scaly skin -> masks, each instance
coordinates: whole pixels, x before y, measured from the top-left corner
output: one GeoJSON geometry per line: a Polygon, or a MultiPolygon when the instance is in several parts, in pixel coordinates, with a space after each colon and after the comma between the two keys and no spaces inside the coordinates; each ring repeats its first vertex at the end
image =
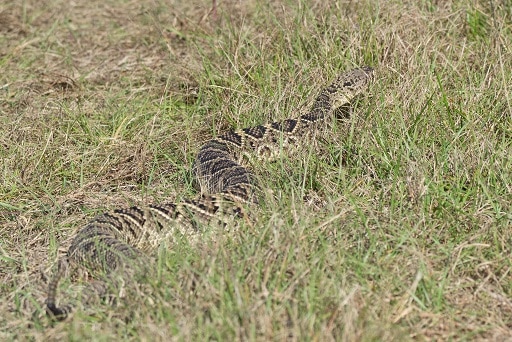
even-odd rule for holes
{"type": "Polygon", "coordinates": [[[202,195],[198,198],[181,202],[113,210],[95,218],[77,233],[65,256],[59,260],[57,270],[50,282],[46,302],[48,314],[58,319],[66,318],[75,305],[69,304],[58,307],[56,303],[56,294],[59,281],[67,273],[70,266],[84,266],[102,279],[94,282],[83,292],[81,302],[89,304],[108,293],[108,287],[119,287],[119,274],[126,279],[136,279],[147,273],[147,255],[155,252],[163,241],[172,241],[181,235],[194,240],[201,232],[199,227],[212,223],[226,225],[232,216],[244,216],[244,206],[257,204],[258,186],[252,173],[240,163],[240,156],[252,156],[264,160],[272,160],[285,153],[290,155],[301,145],[305,145],[326,129],[339,111],[350,104],[351,100],[362,92],[374,77],[374,70],[368,66],[343,73],[330,85],[321,91],[309,112],[299,117],[229,132],[211,140],[201,147],[194,164],[194,170],[202,195]]]}

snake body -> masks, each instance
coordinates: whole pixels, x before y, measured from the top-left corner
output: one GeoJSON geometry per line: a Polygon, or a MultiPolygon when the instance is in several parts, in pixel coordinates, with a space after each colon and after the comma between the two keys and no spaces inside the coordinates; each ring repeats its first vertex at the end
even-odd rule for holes
{"type": "Polygon", "coordinates": [[[105,296],[112,284],[116,285],[119,280],[114,274],[126,278],[146,268],[148,256],[154,253],[163,241],[174,241],[178,235],[192,240],[200,235],[202,226],[214,223],[227,225],[230,218],[245,216],[244,208],[258,203],[258,185],[252,172],[243,165],[243,156],[250,156],[265,160],[272,160],[308,143],[347,107],[354,97],[363,91],[374,77],[374,70],[369,67],[361,67],[341,74],[335,81],[320,92],[309,112],[298,117],[235,131],[230,131],[210,140],[200,148],[193,167],[195,175],[201,189],[201,196],[178,203],[168,203],[119,209],[99,215],[78,231],[64,257],[59,259],[56,271],[49,283],[46,303],[48,315],[62,320],[73,310],[74,304],[56,305],[56,295],[59,281],[68,271],[70,265],[83,267],[96,274],[102,274],[101,278],[90,284],[83,293],[81,301],[85,304],[92,302],[92,298],[105,296]]]}

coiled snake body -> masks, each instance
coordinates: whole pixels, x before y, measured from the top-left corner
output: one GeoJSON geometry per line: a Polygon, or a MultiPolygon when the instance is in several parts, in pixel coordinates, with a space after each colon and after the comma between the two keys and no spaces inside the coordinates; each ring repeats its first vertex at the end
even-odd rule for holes
{"type": "Polygon", "coordinates": [[[276,159],[280,154],[288,153],[296,147],[307,143],[347,106],[354,97],[362,92],[375,75],[371,67],[361,67],[341,74],[333,83],[321,91],[309,112],[298,117],[235,131],[231,131],[209,141],[201,147],[194,164],[194,172],[201,189],[201,196],[178,203],[169,203],[113,210],[96,217],[77,233],[65,256],[60,259],[55,273],[49,284],[46,306],[48,314],[58,319],[64,319],[72,310],[75,305],[69,304],[58,307],[56,303],[56,293],[59,281],[68,271],[69,265],[82,266],[93,272],[103,275],[102,279],[95,281],[85,289],[81,299],[83,303],[91,302],[92,298],[104,296],[108,291],[108,287],[120,280],[110,275],[127,273],[126,277],[131,276],[130,270],[145,269],[147,255],[154,253],[163,241],[171,241],[181,234],[187,238],[192,239],[200,234],[200,226],[213,222],[226,224],[228,218],[244,215],[244,206],[257,204],[257,185],[253,174],[240,162],[241,156],[251,154],[260,159],[276,159]]]}

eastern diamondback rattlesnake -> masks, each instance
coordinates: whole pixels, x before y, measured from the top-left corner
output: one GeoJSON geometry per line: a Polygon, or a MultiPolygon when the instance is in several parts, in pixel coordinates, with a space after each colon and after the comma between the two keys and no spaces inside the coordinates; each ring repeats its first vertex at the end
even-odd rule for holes
{"type": "Polygon", "coordinates": [[[184,201],[180,203],[169,203],[113,210],[96,217],[77,233],[65,256],[59,260],[57,269],[49,284],[48,295],[46,302],[48,314],[62,320],[72,311],[73,305],[69,304],[58,307],[56,303],[56,293],[59,281],[68,271],[69,265],[83,266],[94,273],[103,275],[85,289],[81,301],[87,303],[108,293],[108,286],[115,286],[120,279],[112,276],[131,277],[133,271],[146,268],[147,255],[154,253],[163,241],[171,241],[179,235],[192,239],[201,233],[201,227],[214,223],[227,224],[229,218],[236,216],[244,216],[244,207],[257,204],[257,186],[254,175],[242,164],[243,156],[250,155],[255,156],[259,159],[273,159],[311,141],[321,131],[349,105],[352,99],[363,91],[374,76],[374,70],[368,66],[344,72],[330,85],[321,91],[309,112],[298,117],[235,131],[231,131],[209,141],[201,147],[194,164],[194,172],[201,189],[201,194],[198,198],[184,201]]]}

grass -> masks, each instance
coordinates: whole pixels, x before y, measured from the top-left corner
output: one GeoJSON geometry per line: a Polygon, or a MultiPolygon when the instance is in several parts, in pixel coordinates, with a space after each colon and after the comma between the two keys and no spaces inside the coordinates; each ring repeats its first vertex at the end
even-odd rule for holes
{"type": "MultiPolygon", "coordinates": [[[[214,340],[504,340],[511,338],[512,142],[512,34],[509,20],[512,8],[510,1],[370,1],[327,3],[311,1],[219,1],[217,17],[209,15],[211,2],[107,1],[82,4],[53,0],[44,2],[8,0],[0,6],[0,255],[0,337],[4,340],[51,339],[214,340]],[[198,244],[163,245],[155,256],[157,275],[116,307],[105,305],[76,312],[68,322],[54,324],[45,318],[43,306],[47,282],[58,255],[65,252],[76,230],[95,215],[112,208],[182,199],[195,195],[190,167],[200,145],[220,132],[286,118],[306,110],[319,90],[341,71],[360,65],[374,65],[379,76],[367,95],[358,99],[350,119],[333,127],[332,133],[296,157],[285,157],[272,164],[256,163],[253,167],[266,191],[254,223],[241,222],[228,233],[211,228],[198,244]]],[[[68,282],[61,285],[59,299],[75,294],[80,286],[68,282]]]]}

